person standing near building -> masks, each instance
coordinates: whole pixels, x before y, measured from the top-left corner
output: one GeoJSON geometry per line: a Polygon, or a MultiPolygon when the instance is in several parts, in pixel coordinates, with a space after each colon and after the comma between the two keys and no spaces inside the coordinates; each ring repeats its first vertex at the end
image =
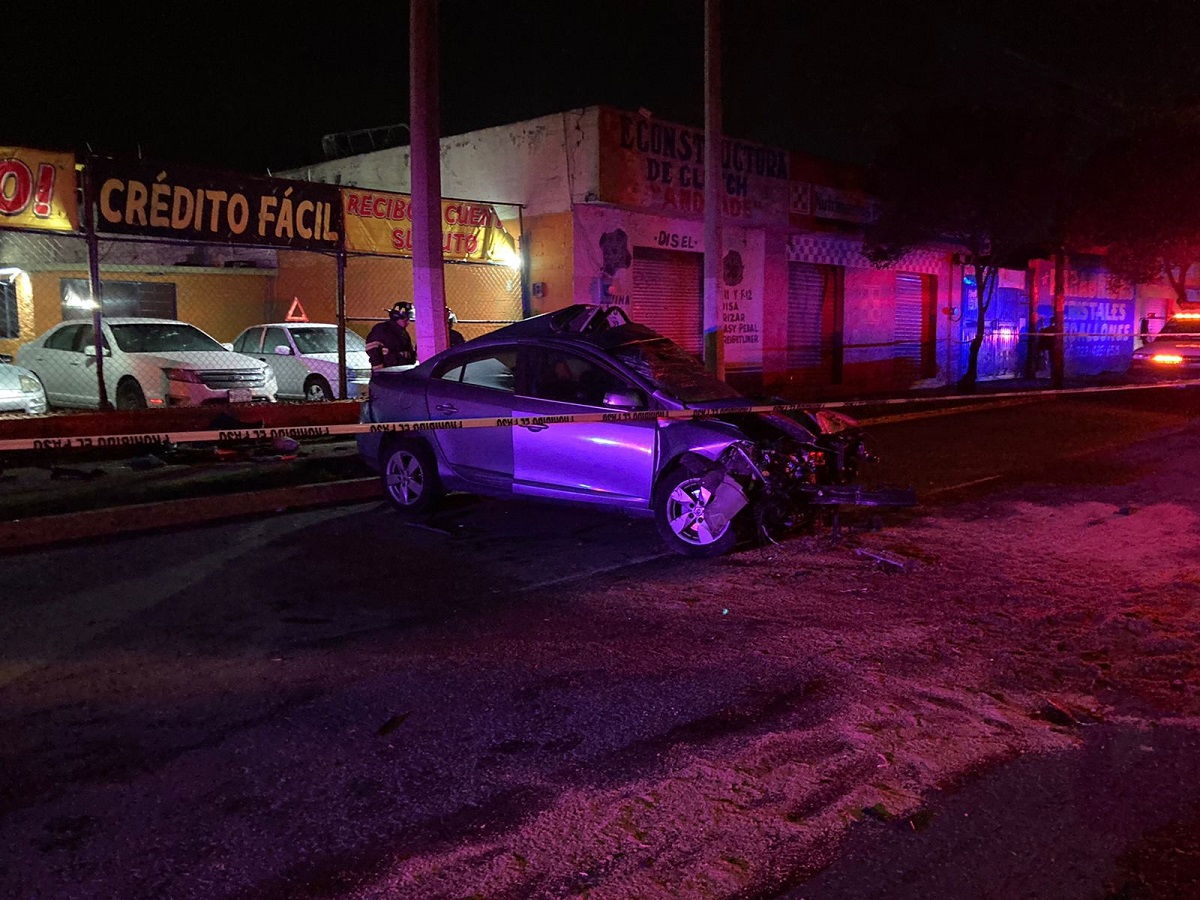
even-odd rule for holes
{"type": "Polygon", "coordinates": [[[449,342],[449,346],[453,347],[461,344],[465,342],[465,338],[460,332],[456,330],[457,321],[457,317],[455,313],[447,307],[448,338],[449,342]]]}
{"type": "Polygon", "coordinates": [[[416,356],[411,337],[407,329],[412,316],[412,303],[396,302],[389,311],[388,319],[376,324],[367,335],[366,348],[373,372],[386,367],[415,364],[416,356]]]}

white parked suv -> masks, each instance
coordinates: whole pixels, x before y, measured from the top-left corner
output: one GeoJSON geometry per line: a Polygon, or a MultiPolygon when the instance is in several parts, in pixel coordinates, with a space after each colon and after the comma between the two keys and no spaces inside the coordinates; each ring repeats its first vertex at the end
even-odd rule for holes
{"type": "MultiPolygon", "coordinates": [[[[275,376],[262,361],[233,352],[194,325],[171,319],[113,317],[102,319],[104,381],[108,398],[118,409],[156,408],[276,400],[275,376]]],[[[16,363],[32,371],[44,386],[49,404],[56,407],[99,408],[99,393],[93,323],[67,320],[17,349],[16,363]]]]}
{"type": "Polygon", "coordinates": [[[46,396],[42,385],[31,371],[11,364],[0,362],[0,413],[19,412],[35,415],[45,413],[47,408],[46,396]]]}
{"type": "MultiPolygon", "coordinates": [[[[248,328],[230,345],[235,351],[252,356],[271,367],[276,376],[279,398],[315,401],[333,400],[338,396],[339,377],[337,326],[331,323],[262,323],[248,328]]],[[[348,329],[345,336],[347,399],[366,399],[371,375],[371,368],[363,337],[348,329]]]]}

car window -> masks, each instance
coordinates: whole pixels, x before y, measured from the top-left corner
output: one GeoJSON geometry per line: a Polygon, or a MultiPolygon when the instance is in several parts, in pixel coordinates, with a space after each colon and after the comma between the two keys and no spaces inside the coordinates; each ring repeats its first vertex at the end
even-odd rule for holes
{"type": "Polygon", "coordinates": [[[62,328],[50,335],[46,340],[44,346],[48,349],[75,351],[79,349],[76,342],[83,327],[82,325],[75,325],[62,328]]]}
{"type": "Polygon", "coordinates": [[[433,378],[513,393],[516,385],[517,365],[517,349],[506,349],[482,354],[475,354],[465,360],[460,356],[445,363],[443,368],[434,373],[433,378]]]}
{"type": "Polygon", "coordinates": [[[306,327],[290,329],[291,338],[300,354],[337,353],[337,333],[336,328],[318,328],[306,327]]]}
{"type": "MultiPolygon", "coordinates": [[[[87,324],[80,327],[79,334],[74,349],[82,353],[88,346],[94,346],[94,339],[95,333],[93,324],[87,324]]],[[[109,349],[109,344],[106,337],[102,335],[102,346],[105,350],[109,349]]]]}
{"type": "Polygon", "coordinates": [[[263,330],[259,328],[252,328],[245,331],[234,343],[234,349],[239,352],[253,353],[258,351],[260,347],[260,338],[263,330]]]}
{"type": "Polygon", "coordinates": [[[128,353],[151,353],[181,351],[204,351],[227,352],[225,347],[196,327],[185,323],[165,323],[149,322],[110,325],[115,341],[122,351],[128,353]]]}
{"type": "Polygon", "coordinates": [[[611,392],[636,393],[641,396],[644,407],[644,394],[626,380],[604,367],[585,358],[569,352],[549,348],[542,351],[531,389],[531,396],[544,399],[598,406],[602,406],[605,395],[611,392]]]}
{"type": "Polygon", "coordinates": [[[275,353],[276,347],[280,346],[291,347],[287,334],[284,329],[276,327],[266,329],[263,345],[263,349],[265,353],[275,353]]]}

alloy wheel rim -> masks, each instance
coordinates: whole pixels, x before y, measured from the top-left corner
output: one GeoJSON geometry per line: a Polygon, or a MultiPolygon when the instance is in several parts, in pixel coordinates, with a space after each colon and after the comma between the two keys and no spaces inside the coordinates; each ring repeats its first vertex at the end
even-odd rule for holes
{"type": "Polygon", "coordinates": [[[689,543],[702,546],[710,544],[719,539],[726,528],[714,533],[705,516],[707,504],[711,499],[711,493],[705,490],[697,479],[680,483],[672,492],[669,499],[667,513],[671,529],[681,539],[689,543]]]}
{"type": "Polygon", "coordinates": [[[423,475],[419,462],[410,454],[399,454],[389,461],[387,487],[392,496],[403,505],[412,505],[420,498],[423,488],[423,475]]]}

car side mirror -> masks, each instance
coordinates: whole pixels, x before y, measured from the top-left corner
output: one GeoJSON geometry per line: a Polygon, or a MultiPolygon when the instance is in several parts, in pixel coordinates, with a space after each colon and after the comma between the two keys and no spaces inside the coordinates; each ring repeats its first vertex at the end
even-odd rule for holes
{"type": "Polygon", "coordinates": [[[603,405],[607,407],[630,410],[642,409],[645,405],[645,401],[639,391],[611,391],[604,394],[603,405]]]}
{"type": "Polygon", "coordinates": [[[232,343],[227,342],[223,342],[222,345],[226,350],[233,351],[234,348],[232,343]]]}
{"type": "Polygon", "coordinates": [[[292,355],[292,351],[290,347],[286,345],[278,345],[274,347],[273,353],[277,355],[292,355]]]}

